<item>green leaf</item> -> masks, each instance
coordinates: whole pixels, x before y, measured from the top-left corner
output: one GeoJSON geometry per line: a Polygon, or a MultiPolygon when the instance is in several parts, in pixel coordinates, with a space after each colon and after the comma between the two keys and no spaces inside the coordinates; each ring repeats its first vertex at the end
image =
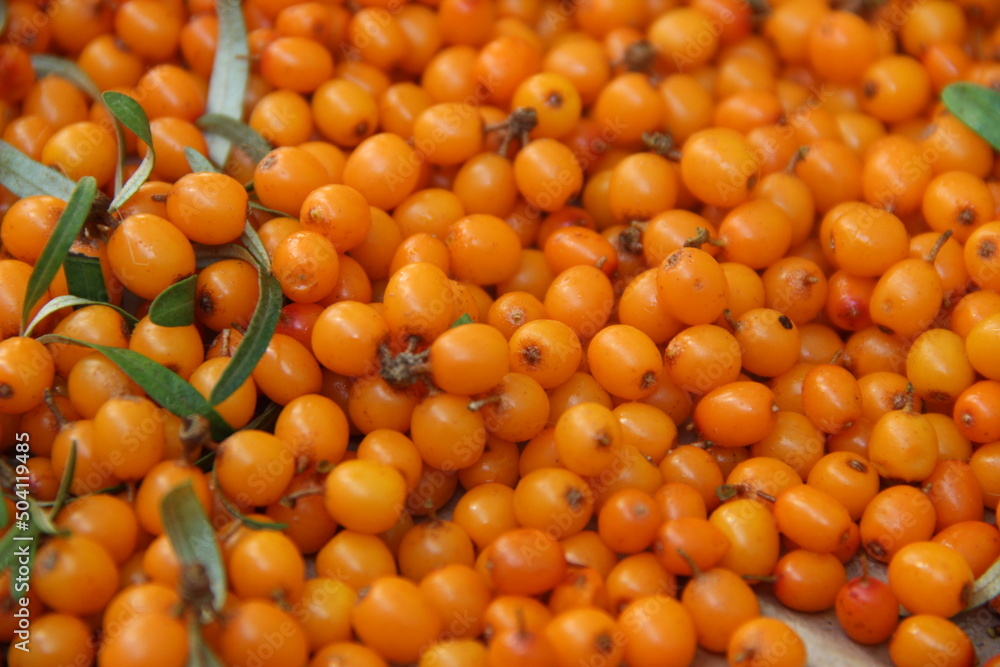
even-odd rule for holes
{"type": "Polygon", "coordinates": [[[75,186],[74,182],[54,169],[33,160],[10,144],[0,140],[0,183],[15,195],[21,198],[37,195],[49,195],[65,201],[69,199],[75,186]]]}
{"type": "Polygon", "coordinates": [[[64,295],[52,299],[45,304],[39,311],[31,322],[25,329],[23,336],[30,336],[38,324],[53,313],[65,308],[93,305],[100,305],[110,307],[116,310],[131,326],[139,321],[132,313],[111,304],[70,295],[64,295]]]}
{"type": "Polygon", "coordinates": [[[150,306],[149,313],[150,320],[158,326],[169,327],[179,327],[192,325],[195,321],[194,306],[197,284],[197,275],[192,275],[170,286],[161,292],[154,300],[150,306]]]}
{"type": "Polygon", "coordinates": [[[253,257],[259,266],[263,267],[266,271],[270,271],[270,258],[264,245],[254,228],[247,222],[243,233],[240,238],[241,243],[253,257]]]}
{"type": "Polygon", "coordinates": [[[188,619],[189,654],[187,660],[186,667],[224,667],[205,641],[202,632],[202,624],[200,619],[195,614],[191,614],[188,619]]]}
{"type": "Polygon", "coordinates": [[[187,145],[184,149],[184,153],[188,163],[193,172],[211,172],[218,173],[221,171],[213,165],[210,160],[195,149],[187,145]]]}
{"type": "MultiPolygon", "coordinates": [[[[207,114],[217,114],[240,120],[243,113],[243,101],[249,79],[250,59],[246,28],[241,3],[230,0],[216,0],[216,7],[219,23],[217,46],[210,79],[206,110],[207,114]]],[[[228,159],[231,143],[227,138],[210,133],[206,138],[210,158],[217,164],[224,165],[228,159]]]]}
{"type": "Polygon", "coordinates": [[[77,444],[75,440],[71,440],[66,465],[50,512],[50,516],[55,517],[64,505],[70,494],[71,485],[75,472],[77,461],[77,444]]]}
{"type": "Polygon", "coordinates": [[[97,192],[97,182],[92,176],[84,176],[74,189],[53,231],[33,269],[26,290],[22,312],[22,328],[28,323],[32,309],[48,288],[63,262],[70,248],[77,237],[88,217],[97,192]]]}
{"type": "Polygon", "coordinates": [[[6,27],[7,15],[7,5],[6,0],[0,0],[0,33],[2,33],[6,27]]]}
{"type": "Polygon", "coordinates": [[[259,288],[259,299],[245,334],[213,390],[210,399],[212,405],[217,405],[237,390],[251,374],[265,351],[277,327],[283,302],[283,292],[277,280],[261,268],[258,272],[259,288]]]}
{"type": "Polygon", "coordinates": [[[196,121],[196,126],[205,131],[216,135],[234,143],[256,164],[262,160],[273,148],[269,142],[253,128],[236,118],[227,115],[216,113],[207,113],[196,121]]]}
{"type": "MultiPolygon", "coordinates": [[[[106,106],[100,90],[86,73],[75,63],[69,59],[43,54],[32,54],[31,59],[37,76],[41,77],[46,74],[54,74],[63,78],[74,84],[91,99],[106,106]]],[[[121,191],[122,186],[121,179],[121,168],[126,158],[124,133],[119,121],[115,118],[114,129],[116,135],[119,166],[115,174],[115,193],[121,191]]]]}
{"type": "Polygon", "coordinates": [[[273,215],[277,217],[288,217],[288,214],[265,206],[259,202],[252,200],[249,201],[249,206],[254,209],[273,215]]]}
{"type": "MultiPolygon", "coordinates": [[[[220,500],[227,513],[237,520],[243,525],[254,530],[259,530],[282,531],[289,526],[284,523],[259,521],[248,517],[241,513],[236,506],[231,503],[224,493],[219,492],[217,496],[220,500]]],[[[220,488],[218,482],[217,475],[213,467],[213,478],[216,489],[220,488]]]]}
{"type": "Polygon", "coordinates": [[[449,328],[455,328],[462,325],[474,323],[472,317],[468,313],[464,313],[452,323],[449,328]]]}
{"type": "Polygon", "coordinates": [[[69,531],[57,527],[52,520],[57,512],[46,513],[33,499],[29,498],[29,510],[31,521],[37,528],[40,533],[44,535],[55,536],[64,536],[69,534],[69,531]]]}
{"type": "Polygon", "coordinates": [[[31,55],[31,61],[38,79],[50,74],[56,75],[72,83],[91,99],[99,102],[101,98],[100,90],[83,70],[71,60],[64,58],[47,54],[37,53],[31,55]]]}
{"type": "Polygon", "coordinates": [[[116,196],[109,207],[114,210],[119,209],[146,181],[152,172],[155,162],[155,154],[149,121],[144,111],[137,101],[128,95],[115,91],[106,91],[101,99],[115,117],[147,145],[148,149],[146,154],[139,166],[124,186],[116,189],[116,196]]]}
{"type": "Polygon", "coordinates": [[[275,403],[271,402],[261,413],[252,419],[244,428],[248,430],[273,430],[272,427],[283,406],[275,403]]]}
{"type": "Polygon", "coordinates": [[[1000,91],[980,85],[967,82],[956,82],[945,87],[941,94],[941,99],[952,114],[977,133],[995,149],[1000,150],[1000,91]]]}
{"type": "Polygon", "coordinates": [[[6,525],[10,519],[10,516],[5,502],[0,497],[0,525],[6,525]]]}
{"type": "Polygon", "coordinates": [[[182,566],[199,565],[204,567],[213,596],[213,608],[220,612],[225,602],[227,589],[226,574],[221,554],[215,533],[207,517],[194,492],[190,481],[186,481],[174,488],[165,495],[161,503],[161,513],[164,529],[182,566]]]}
{"type": "Polygon", "coordinates": [[[195,250],[196,264],[197,268],[202,268],[222,259],[241,259],[252,264],[256,261],[254,257],[245,247],[232,243],[219,246],[213,246],[193,244],[195,250]]]}
{"type": "Polygon", "coordinates": [[[233,432],[232,428],[200,393],[185,380],[163,366],[139,353],[128,349],[111,347],[79,340],[56,334],[48,334],[37,339],[43,343],[62,343],[85,346],[103,353],[110,360],[120,368],[147,393],[150,398],[174,414],[182,417],[198,414],[207,418],[211,424],[213,439],[221,440],[233,432]]]}
{"type": "Polygon", "coordinates": [[[71,295],[96,302],[107,302],[109,298],[100,261],[98,258],[77,253],[69,252],[62,265],[64,266],[68,289],[71,295]]]}

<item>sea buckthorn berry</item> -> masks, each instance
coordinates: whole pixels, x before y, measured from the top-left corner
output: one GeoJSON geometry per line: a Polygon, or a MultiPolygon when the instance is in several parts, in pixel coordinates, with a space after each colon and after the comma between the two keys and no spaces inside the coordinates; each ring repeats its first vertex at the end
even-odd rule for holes
{"type": "Polygon", "coordinates": [[[463,163],[481,151],[484,138],[482,121],[476,108],[466,103],[441,103],[427,108],[416,117],[413,124],[413,134],[414,144],[432,165],[455,165],[463,163]]]}
{"type": "Polygon", "coordinates": [[[695,133],[684,143],[680,165],[683,182],[689,191],[706,204],[728,208],[736,206],[748,199],[759,178],[759,162],[746,139],[737,131],[726,128],[709,128],[695,133]]]}
{"type": "Polygon", "coordinates": [[[521,526],[540,530],[557,539],[562,539],[578,533],[586,527],[594,512],[594,496],[586,481],[575,473],[563,468],[542,468],[529,473],[518,481],[514,491],[513,502],[514,515],[521,526]]]}
{"type": "Polygon", "coordinates": [[[666,372],[673,382],[685,390],[695,394],[704,394],[726,383],[736,381],[741,371],[742,358],[738,341],[734,336],[723,328],[712,324],[690,326],[671,338],[664,355],[666,372]]]}
{"type": "Polygon", "coordinates": [[[151,0],[139,0],[134,6],[123,6],[117,9],[114,16],[115,33],[131,51],[152,62],[161,62],[171,59],[178,47],[184,17],[177,7],[151,0]]]}
{"type": "Polygon", "coordinates": [[[990,222],[978,228],[970,234],[964,246],[964,256],[966,268],[973,282],[982,289],[996,291],[1000,286],[1000,222],[990,222]]]}
{"type": "Polygon", "coordinates": [[[936,465],[938,456],[937,435],[932,425],[923,415],[910,409],[891,411],[883,415],[876,421],[870,437],[869,446],[869,457],[872,464],[881,476],[911,482],[924,480],[930,475],[936,465]]]}
{"type": "Polygon", "coordinates": [[[221,443],[217,454],[215,471],[219,482],[220,489],[241,506],[261,506],[268,505],[280,499],[294,474],[294,460],[287,448],[277,437],[263,431],[245,430],[232,435],[221,443]]]}
{"type": "Polygon", "coordinates": [[[59,129],[45,142],[41,155],[41,162],[48,166],[54,167],[72,180],[78,180],[84,176],[92,176],[101,188],[111,181],[114,174],[116,157],[116,148],[113,136],[107,133],[97,124],[90,121],[82,121],[67,125],[59,129]]]}
{"type": "Polygon", "coordinates": [[[557,667],[569,667],[573,665],[586,664],[605,659],[611,664],[618,664],[622,659],[624,648],[621,642],[616,642],[617,626],[614,617],[607,612],[593,607],[583,607],[565,611],[554,617],[546,627],[544,632],[552,647],[556,658],[553,664],[557,667]]]}
{"type": "Polygon", "coordinates": [[[977,176],[963,171],[949,171],[936,176],[927,186],[922,201],[922,212],[930,228],[940,234],[948,230],[953,230],[955,240],[965,242],[974,230],[994,217],[995,205],[993,194],[983,180],[977,176]]]}
{"type": "Polygon", "coordinates": [[[932,503],[922,491],[904,484],[883,489],[865,508],[860,524],[862,544],[869,556],[883,562],[889,562],[902,547],[913,542],[929,540],[933,534],[936,521],[935,511],[932,503]]]}
{"type": "Polygon", "coordinates": [[[448,248],[451,272],[458,279],[478,285],[492,285],[508,279],[516,272],[521,246],[520,241],[513,229],[500,218],[485,214],[472,214],[459,219],[450,226],[444,241],[448,248]]]}
{"type": "Polygon", "coordinates": [[[546,212],[557,211],[581,191],[583,184],[583,175],[579,164],[570,149],[555,139],[543,138],[530,143],[519,151],[514,161],[514,175],[519,191],[526,200],[546,212]]]}
{"type": "Polygon", "coordinates": [[[582,358],[582,346],[576,333],[567,325],[559,321],[548,319],[539,319],[525,324],[513,333],[508,343],[511,370],[525,374],[538,382],[543,388],[550,389],[558,386],[569,380],[576,371],[582,358]]]}
{"type": "Polygon", "coordinates": [[[213,331],[222,331],[232,326],[247,327],[259,299],[259,282],[257,270],[251,262],[234,258],[219,260],[201,270],[198,275],[195,297],[195,317],[200,324],[213,331]]]}
{"type": "Polygon", "coordinates": [[[821,458],[810,471],[806,483],[811,486],[827,493],[839,501],[847,509],[853,521],[859,520],[868,504],[879,492],[879,476],[873,467],[861,457],[849,452],[831,452],[821,458]]]}
{"type": "Polygon", "coordinates": [[[327,477],[325,483],[325,502],[330,516],[339,524],[350,530],[367,534],[376,534],[389,529],[396,523],[405,506],[406,494],[406,482],[398,471],[378,461],[357,459],[340,462],[327,477]]]}
{"type": "Polygon", "coordinates": [[[750,667],[759,660],[759,656],[777,656],[768,660],[783,667],[805,667],[807,660],[807,648],[801,637],[784,621],[772,618],[760,617],[748,621],[737,628],[730,639],[727,654],[730,664],[736,667],[750,667]]]}
{"type": "Polygon", "coordinates": [[[976,380],[976,372],[966,353],[966,342],[958,335],[947,329],[934,328],[924,332],[914,341],[907,355],[906,368],[906,375],[916,394],[925,400],[946,403],[954,400],[976,380]]]}
{"type": "Polygon", "coordinates": [[[320,133],[330,141],[341,147],[353,147],[377,131],[379,119],[377,102],[373,96],[358,84],[343,78],[335,78],[322,82],[312,95],[311,102],[312,117],[320,133]]]}
{"type": "Polygon", "coordinates": [[[539,595],[552,589],[564,579],[567,567],[561,544],[542,531],[530,528],[519,528],[502,533],[487,549],[487,562],[493,585],[501,595],[539,595]]]}
{"type": "Polygon", "coordinates": [[[710,254],[697,248],[682,248],[672,253],[660,264],[656,278],[659,298],[667,313],[686,324],[694,325],[714,322],[722,315],[728,301],[728,283],[723,270],[710,254]]]}
{"type": "Polygon", "coordinates": [[[742,366],[749,372],[765,377],[777,377],[791,369],[797,363],[801,347],[798,327],[788,316],[772,308],[757,308],[746,311],[738,318],[729,322],[733,330],[733,335],[740,346],[742,366]]]}
{"type": "Polygon", "coordinates": [[[638,400],[653,392],[663,367],[661,355],[652,340],[637,328],[619,324],[606,327],[596,334],[588,346],[587,357],[591,373],[609,393],[630,400],[638,400]]]}
{"type": "Polygon", "coordinates": [[[665,158],[654,153],[637,153],[626,157],[612,170],[609,194],[611,209],[617,219],[626,224],[634,220],[647,220],[662,212],[674,208],[677,200],[677,176],[674,166],[665,158]]]}
{"type": "Polygon", "coordinates": [[[825,213],[833,209],[836,205],[861,198],[862,192],[862,175],[863,163],[860,157],[849,147],[841,142],[830,139],[821,138],[810,144],[808,150],[802,158],[795,163],[794,172],[807,186],[814,198],[817,212],[825,213]]]}
{"type": "Polygon", "coordinates": [[[699,647],[715,652],[722,652],[727,649],[731,638],[738,628],[746,622],[761,615],[759,605],[751,586],[737,574],[720,566],[697,575],[686,585],[681,597],[681,602],[690,614],[696,629],[699,647]]]}
{"type": "Polygon", "coordinates": [[[421,156],[401,138],[389,133],[378,133],[360,142],[345,163],[343,175],[344,183],[358,191],[370,205],[390,212],[416,189],[420,175],[421,156]]]}
{"type": "Polygon", "coordinates": [[[501,333],[486,324],[471,323],[448,330],[436,338],[430,349],[429,361],[435,384],[445,391],[457,394],[472,394],[484,392],[498,384],[509,369],[508,347],[501,333]]]}
{"type": "Polygon", "coordinates": [[[260,54],[260,72],[268,83],[277,88],[282,88],[301,93],[310,93],[316,90],[320,84],[332,77],[334,73],[334,65],[333,56],[322,44],[305,37],[290,36],[278,38],[268,44],[260,54]]]}
{"type": "Polygon", "coordinates": [[[569,226],[557,229],[550,234],[544,244],[544,250],[547,263],[555,275],[572,266],[583,265],[596,266],[609,276],[613,276],[618,269],[618,257],[614,245],[598,232],[584,227],[569,226]]]}
{"type": "Polygon", "coordinates": [[[456,300],[447,275],[436,266],[426,263],[412,263],[404,266],[391,276],[385,289],[383,315],[390,331],[402,338],[417,336],[429,342],[449,328],[454,321],[452,305],[456,300]]]}
{"type": "Polygon", "coordinates": [[[992,380],[984,380],[975,383],[962,392],[955,401],[953,412],[953,417],[962,435],[977,443],[989,443],[1000,439],[1000,416],[992,410],[993,402],[1000,394],[1000,382],[992,380]]]}
{"type": "Polygon", "coordinates": [[[555,277],[547,290],[543,301],[548,317],[566,324],[583,340],[590,339],[604,326],[611,314],[614,304],[614,289],[608,277],[596,267],[577,265],[567,269],[555,277]]]}
{"type": "Polygon", "coordinates": [[[165,445],[165,433],[163,420],[156,405],[146,398],[133,396],[108,399],[98,410],[94,417],[94,459],[97,464],[108,464],[116,478],[127,481],[135,481],[144,477],[148,472],[163,456],[165,445]]]}
{"type": "Polygon", "coordinates": [[[256,166],[253,177],[254,190],[263,205],[291,216],[297,216],[310,193],[328,183],[326,172],[317,158],[303,149],[296,147],[287,146],[277,148],[266,155],[256,166]]]}
{"type": "Polygon", "coordinates": [[[944,291],[941,280],[932,264],[924,259],[908,258],[894,264],[880,277],[873,291],[869,308],[873,323],[887,328],[897,335],[913,338],[931,326],[941,307],[944,291]]]}
{"type": "Polygon", "coordinates": [[[812,486],[803,484],[787,489],[779,495],[774,505],[774,514],[779,530],[796,544],[810,551],[821,553],[832,553],[847,539],[851,518],[845,507],[834,498],[825,492],[812,486]]]}
{"type": "Polygon", "coordinates": [[[352,301],[343,301],[327,307],[318,317],[312,333],[312,350],[318,360],[326,367],[335,372],[350,376],[364,375],[374,368],[380,347],[388,336],[389,328],[383,317],[367,305],[352,301]]]}
{"type": "Polygon", "coordinates": [[[878,54],[875,33],[865,20],[857,15],[847,11],[834,11],[828,13],[813,25],[808,38],[808,50],[809,62],[817,73],[834,83],[851,84],[861,79],[866,68],[876,61],[878,54]]]}
{"type": "Polygon", "coordinates": [[[573,471],[584,476],[595,476],[603,473],[610,468],[621,454],[622,440],[621,426],[610,409],[596,403],[581,403],[569,408],[557,420],[555,430],[555,443],[559,459],[573,471]]]}
{"type": "Polygon", "coordinates": [[[715,567],[730,548],[730,541],[724,532],[704,518],[694,517],[681,517],[661,523],[655,533],[655,542],[652,548],[663,568],[674,575],[693,576],[696,570],[705,571],[715,567]]]}
{"type": "Polygon", "coordinates": [[[722,245],[724,258],[728,261],[741,263],[754,269],[762,269],[768,267],[786,254],[791,242],[792,222],[782,208],[768,200],[762,199],[753,199],[735,207],[727,214],[718,227],[718,242],[722,245]]]}
{"type": "Polygon", "coordinates": [[[339,273],[338,255],[334,246],[327,237],[311,230],[302,230],[290,234],[276,246],[272,262],[272,269],[286,296],[299,303],[313,303],[327,296],[335,286],[339,273]]]}
{"type": "Polygon", "coordinates": [[[776,261],[766,268],[762,281],[765,292],[765,306],[782,312],[798,325],[804,325],[814,319],[827,303],[828,283],[821,267],[811,260],[797,257],[784,257],[776,261]]]}
{"type": "Polygon", "coordinates": [[[12,337],[0,342],[0,413],[13,414],[22,414],[40,405],[46,392],[54,381],[56,367],[51,353],[46,347],[34,339],[25,337],[12,337]]]}
{"type": "Polygon", "coordinates": [[[971,567],[974,577],[979,578],[986,572],[1000,554],[1000,532],[992,525],[980,520],[973,521],[962,521],[949,526],[935,535],[933,541],[949,547],[961,553],[971,567]]]}
{"type": "Polygon", "coordinates": [[[14,258],[32,265],[36,262],[65,208],[65,202],[47,195],[36,195],[17,200],[5,213],[0,228],[0,240],[5,248],[14,258]]]}
{"type": "Polygon", "coordinates": [[[232,664],[246,663],[248,657],[258,650],[260,638],[275,628],[283,628],[281,635],[285,641],[274,647],[269,659],[258,658],[262,664],[270,667],[280,665],[305,665],[308,659],[308,641],[302,626],[295,616],[282,610],[275,602],[259,600],[238,601],[228,615],[227,623],[223,625],[216,641],[218,657],[223,661],[232,664]]]}
{"type": "Polygon", "coordinates": [[[212,245],[220,245],[237,240],[243,232],[248,211],[248,194],[238,181],[224,174],[202,172],[185,175],[173,185],[168,193],[166,203],[168,219],[183,232],[188,239],[194,242],[212,245]]]}
{"type": "Polygon", "coordinates": [[[97,543],[85,537],[73,535],[51,539],[39,549],[31,579],[32,588],[46,606],[59,613],[79,615],[96,613],[104,609],[118,588],[118,570],[110,555],[97,543]]]}
{"type": "Polygon", "coordinates": [[[831,364],[820,364],[808,372],[803,381],[802,392],[803,409],[806,415],[815,426],[825,433],[834,434],[850,426],[862,416],[861,392],[857,381],[851,373],[842,367],[831,364]]]}
{"type": "Polygon", "coordinates": [[[818,612],[833,608],[838,594],[847,581],[846,570],[836,555],[828,553],[819,554],[802,549],[796,549],[784,555],[775,566],[775,575],[777,579],[774,585],[775,595],[786,607],[803,612],[818,612]]]}
{"type": "Polygon", "coordinates": [[[695,424],[704,438],[719,446],[730,447],[746,446],[762,440],[774,426],[778,409],[773,392],[765,385],[753,382],[737,381],[722,385],[704,395],[695,408],[694,415],[695,424]]]}
{"type": "Polygon", "coordinates": [[[914,58],[902,55],[890,55],[875,61],[866,71],[861,82],[862,93],[861,97],[862,107],[871,115],[886,123],[897,123],[915,118],[927,105],[931,96],[931,80],[924,66],[914,58]]]}
{"type": "Polygon", "coordinates": [[[915,542],[905,546],[894,555],[888,566],[889,584],[901,605],[914,614],[931,614],[945,618],[953,616],[967,607],[973,584],[973,574],[968,564],[960,553],[943,545],[933,542],[915,542]]]}
{"type": "MultiPolygon", "coordinates": [[[[531,138],[561,138],[571,131],[580,118],[581,110],[581,94],[572,81],[561,73],[551,71],[543,73],[535,74],[522,81],[514,92],[511,104],[512,108],[530,107],[536,110],[538,123],[531,132],[531,138]]],[[[580,70],[586,70],[586,63],[576,64],[580,70]]]]}
{"type": "Polygon", "coordinates": [[[947,667],[965,667],[976,664],[975,649],[967,634],[956,624],[944,618],[928,614],[916,614],[901,621],[889,644],[889,654],[894,664],[900,667],[917,667],[925,662],[928,656],[934,655],[943,657],[942,666],[947,667]]]}

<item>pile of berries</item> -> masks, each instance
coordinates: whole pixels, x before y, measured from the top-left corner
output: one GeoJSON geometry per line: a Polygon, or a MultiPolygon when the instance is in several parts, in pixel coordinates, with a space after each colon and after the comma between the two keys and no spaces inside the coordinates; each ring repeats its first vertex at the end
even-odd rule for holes
{"type": "Polygon", "coordinates": [[[720,654],[734,667],[803,667],[811,649],[788,623],[761,614],[761,590],[795,612],[835,614],[844,642],[886,646],[896,667],[998,667],[1000,607],[1000,164],[1000,0],[0,0],[0,484],[0,636],[9,666],[256,667],[684,667],[720,654]],[[983,631],[974,642],[952,618],[969,608],[983,631]]]}

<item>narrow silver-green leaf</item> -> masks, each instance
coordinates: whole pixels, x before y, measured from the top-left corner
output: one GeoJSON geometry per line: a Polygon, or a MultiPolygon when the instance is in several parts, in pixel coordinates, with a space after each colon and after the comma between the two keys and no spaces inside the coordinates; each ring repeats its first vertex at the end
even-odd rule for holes
{"type": "Polygon", "coordinates": [[[106,91],[101,99],[115,117],[147,145],[148,149],[146,154],[139,166],[123,187],[116,188],[117,193],[109,208],[115,210],[119,209],[141,186],[149,178],[155,164],[155,154],[149,121],[144,111],[137,101],[128,95],[115,91],[106,91]]]}
{"type": "Polygon", "coordinates": [[[94,101],[100,101],[101,93],[99,89],[85,72],[71,60],[64,58],[47,54],[37,53],[31,55],[31,61],[38,79],[51,73],[67,80],[73,84],[94,101]]]}
{"type": "Polygon", "coordinates": [[[1000,91],[970,82],[956,82],[945,87],[941,94],[941,99],[950,112],[984,139],[995,149],[1000,150],[1000,91]]]}
{"type": "Polygon", "coordinates": [[[191,482],[187,481],[179,485],[166,494],[161,503],[161,513],[164,529],[182,566],[199,565],[203,567],[208,578],[213,597],[213,608],[220,612],[225,602],[227,589],[226,574],[221,554],[215,533],[193,489],[191,482]]]}
{"type": "MultiPolygon", "coordinates": [[[[46,54],[33,54],[31,58],[37,77],[46,74],[55,74],[71,82],[93,100],[106,105],[102,97],[100,90],[86,73],[75,63],[71,60],[46,54]]],[[[115,173],[115,193],[119,192],[122,187],[122,166],[126,157],[125,150],[125,137],[120,123],[115,119],[113,128],[116,135],[119,167],[115,173]]]]}
{"type": "Polygon", "coordinates": [[[6,0],[0,0],[0,34],[4,31],[6,27],[7,15],[7,5],[6,0]]]}
{"type": "Polygon", "coordinates": [[[197,285],[197,275],[192,275],[170,286],[161,292],[150,305],[149,314],[150,320],[158,326],[169,327],[177,327],[188,326],[195,323],[195,313],[194,302],[197,285]]]}
{"type": "Polygon", "coordinates": [[[188,655],[186,667],[223,667],[221,662],[208,645],[203,636],[201,619],[195,614],[190,614],[188,621],[188,655]]]}
{"type": "MultiPolygon", "coordinates": [[[[266,521],[259,521],[246,516],[234,505],[230,501],[223,493],[219,492],[218,497],[224,508],[233,518],[237,520],[243,525],[253,530],[267,530],[279,532],[286,529],[289,526],[285,523],[266,521]]],[[[217,475],[213,466],[212,473],[216,488],[220,488],[218,482],[217,475]]]]}
{"type": "Polygon", "coordinates": [[[262,268],[258,268],[259,299],[245,334],[213,390],[210,399],[212,405],[217,405],[237,390],[252,373],[256,365],[264,353],[277,327],[283,303],[283,293],[278,280],[262,268]]]}
{"type": "Polygon", "coordinates": [[[62,309],[80,306],[97,305],[107,306],[115,309],[131,326],[139,321],[133,314],[117,306],[104,302],[79,297],[71,294],[53,298],[42,307],[25,329],[23,336],[30,336],[38,324],[53,313],[62,309]]]}
{"type": "Polygon", "coordinates": [[[264,270],[270,271],[270,258],[264,245],[256,231],[248,222],[239,240],[242,244],[264,270]]]}
{"type": "Polygon", "coordinates": [[[0,140],[0,183],[15,195],[21,198],[38,195],[48,195],[67,201],[72,194],[75,184],[72,180],[55,170],[33,160],[10,144],[0,140]]]}
{"type": "MultiPolygon", "coordinates": [[[[250,61],[246,27],[241,4],[234,0],[216,0],[216,11],[219,23],[217,46],[210,79],[206,110],[207,114],[218,114],[242,120],[244,98],[249,78],[250,61]]],[[[231,145],[230,140],[210,132],[206,138],[210,158],[217,164],[223,165],[227,161],[231,145]]]]}
{"type": "Polygon", "coordinates": [[[48,334],[37,339],[43,343],[64,343],[84,346],[101,352],[121,369],[146,392],[149,397],[163,407],[176,415],[183,417],[198,414],[207,418],[212,426],[213,439],[221,440],[233,432],[232,428],[200,393],[190,384],[172,371],[139,353],[128,349],[111,347],[79,340],[56,334],[48,334]]]}
{"type": "Polygon", "coordinates": [[[53,522],[56,512],[47,513],[34,499],[29,498],[29,508],[30,520],[36,527],[41,534],[51,536],[63,536],[67,535],[69,531],[57,527],[53,522]]]}
{"type": "Polygon", "coordinates": [[[53,231],[33,269],[26,290],[22,313],[22,329],[28,324],[33,307],[46,291],[54,278],[87,219],[97,192],[97,182],[92,176],[84,176],[79,182],[73,191],[53,231]]]}
{"type": "Polygon", "coordinates": [[[107,302],[109,298],[100,261],[98,258],[77,253],[69,252],[63,262],[68,290],[71,295],[96,302],[107,302]]]}
{"type": "Polygon", "coordinates": [[[196,126],[205,131],[223,138],[234,143],[255,163],[260,162],[273,148],[269,142],[259,133],[247,124],[233,117],[218,113],[206,113],[195,122],[196,126]]]}
{"type": "Polygon", "coordinates": [[[6,525],[10,519],[10,516],[7,507],[6,503],[0,497],[0,525],[6,525]]]}
{"type": "Polygon", "coordinates": [[[184,153],[187,161],[193,172],[213,172],[217,173],[221,171],[216,166],[212,164],[210,160],[195,149],[189,146],[185,146],[184,153]]]}
{"type": "Polygon", "coordinates": [[[50,512],[50,516],[55,517],[69,498],[72,481],[75,474],[77,459],[77,444],[74,439],[70,444],[66,465],[50,512]]]}
{"type": "Polygon", "coordinates": [[[462,325],[474,323],[472,317],[468,313],[464,313],[459,317],[451,324],[449,328],[455,328],[462,325]]]}
{"type": "Polygon", "coordinates": [[[240,259],[248,262],[252,264],[256,261],[254,257],[245,247],[232,243],[219,246],[211,246],[194,244],[196,260],[196,267],[200,269],[212,264],[223,259],[240,259]]]}
{"type": "Polygon", "coordinates": [[[259,202],[252,200],[249,201],[249,206],[254,209],[273,215],[277,217],[288,217],[288,214],[265,206],[259,202]]]}

